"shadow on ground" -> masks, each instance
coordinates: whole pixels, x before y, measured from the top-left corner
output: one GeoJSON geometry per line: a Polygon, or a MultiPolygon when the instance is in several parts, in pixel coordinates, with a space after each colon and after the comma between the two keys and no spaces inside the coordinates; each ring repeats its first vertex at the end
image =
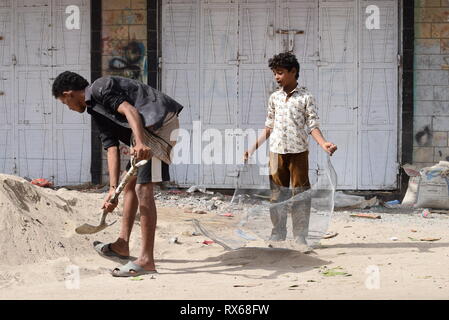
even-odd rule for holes
{"type": "Polygon", "coordinates": [[[312,254],[306,254],[296,251],[288,249],[272,248],[247,247],[226,252],[220,255],[202,260],[191,260],[163,259],[157,260],[158,264],[172,263],[187,264],[194,264],[196,266],[175,268],[168,268],[162,265],[159,269],[164,270],[168,270],[173,274],[204,273],[231,275],[237,275],[235,272],[245,271],[245,274],[238,274],[238,275],[254,279],[271,279],[276,278],[285,273],[298,272],[305,272],[330,263],[330,262],[319,259],[312,254]],[[262,269],[272,272],[268,275],[261,276],[251,275],[251,270],[256,270],[260,271],[262,269]]]}

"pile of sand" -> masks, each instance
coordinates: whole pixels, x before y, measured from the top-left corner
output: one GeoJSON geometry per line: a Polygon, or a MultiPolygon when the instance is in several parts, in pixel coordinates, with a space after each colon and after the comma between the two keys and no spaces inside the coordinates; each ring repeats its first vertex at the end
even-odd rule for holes
{"type": "Polygon", "coordinates": [[[102,195],[85,193],[63,189],[57,191],[36,186],[21,178],[15,176],[0,174],[0,265],[21,265],[39,262],[45,260],[78,255],[82,252],[92,252],[92,236],[82,236],[75,233],[75,228],[86,222],[94,224],[99,222],[98,208],[101,204],[102,195]]]}

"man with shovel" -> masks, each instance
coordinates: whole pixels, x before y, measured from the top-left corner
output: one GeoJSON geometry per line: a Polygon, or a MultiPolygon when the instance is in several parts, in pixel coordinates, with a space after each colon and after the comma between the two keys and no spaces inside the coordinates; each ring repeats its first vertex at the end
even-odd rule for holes
{"type": "Polygon", "coordinates": [[[107,152],[107,158],[110,181],[110,190],[103,204],[104,212],[111,212],[117,207],[117,202],[112,202],[119,182],[120,162],[119,141],[132,146],[130,154],[137,160],[150,160],[137,170],[137,175],[130,178],[124,189],[124,207],[119,238],[113,243],[106,244],[99,242],[94,243],[95,248],[100,255],[107,257],[116,257],[122,259],[129,259],[129,241],[137,210],[139,208],[142,239],[142,247],[138,259],[113,270],[111,275],[121,277],[135,276],[156,272],[153,253],[157,214],[153,194],[153,183],[169,180],[168,166],[171,162],[170,153],[176,142],[176,131],[179,127],[178,116],[183,107],[171,98],[149,86],[137,81],[121,77],[107,76],[98,79],[90,85],[81,75],[66,70],[55,79],[52,89],[53,95],[71,110],[81,113],[87,111],[92,117],[94,122],[99,129],[103,146],[107,152]]]}

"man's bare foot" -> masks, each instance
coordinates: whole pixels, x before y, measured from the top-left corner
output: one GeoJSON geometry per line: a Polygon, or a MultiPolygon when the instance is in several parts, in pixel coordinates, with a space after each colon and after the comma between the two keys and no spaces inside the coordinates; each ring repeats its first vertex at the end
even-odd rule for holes
{"type": "Polygon", "coordinates": [[[133,262],[133,263],[143,268],[144,270],[149,271],[156,271],[156,268],[154,262],[146,261],[140,258],[134,261],[133,262]]]}
{"type": "Polygon", "coordinates": [[[111,242],[111,247],[110,249],[114,252],[122,256],[129,256],[129,243],[124,241],[124,240],[119,239],[116,242],[112,243],[111,242]]]}

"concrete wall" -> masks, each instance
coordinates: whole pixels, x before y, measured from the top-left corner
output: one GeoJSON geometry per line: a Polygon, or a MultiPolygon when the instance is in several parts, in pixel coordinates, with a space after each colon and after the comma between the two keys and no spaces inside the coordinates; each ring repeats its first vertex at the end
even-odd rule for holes
{"type": "MultiPolygon", "coordinates": [[[[147,36],[147,0],[102,0],[102,75],[116,75],[134,79],[147,83],[148,79],[147,36]]],[[[128,147],[121,145],[120,149],[121,153],[122,170],[124,170],[129,159],[128,152],[128,147]]],[[[102,181],[107,184],[109,180],[106,158],[106,154],[103,150],[103,161],[102,168],[103,174],[102,181]]]]}
{"type": "Polygon", "coordinates": [[[449,139],[448,135],[449,127],[449,0],[415,0],[415,63],[414,123],[413,163],[422,166],[431,165],[441,160],[449,161],[449,139]]]}

